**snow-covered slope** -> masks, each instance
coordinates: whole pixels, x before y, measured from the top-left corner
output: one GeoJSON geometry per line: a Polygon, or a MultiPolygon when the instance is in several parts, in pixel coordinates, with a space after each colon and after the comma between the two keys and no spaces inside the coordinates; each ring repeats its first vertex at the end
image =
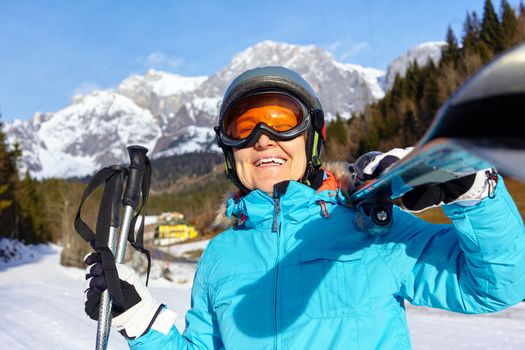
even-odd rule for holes
{"type": "MultiPolygon", "coordinates": [[[[140,144],[150,149],[150,157],[155,157],[206,150],[216,150],[212,127],[216,124],[216,118],[224,90],[234,77],[247,69],[259,66],[280,65],[294,69],[308,81],[318,93],[329,121],[338,113],[346,119],[363,110],[366,105],[376,101],[384,96],[385,75],[383,71],[356,65],[339,63],[326,50],[313,46],[301,46],[269,41],[264,41],[235,55],[227,66],[209,77],[185,77],[165,72],[150,70],[143,76],[133,75],[121,82],[114,91],[97,91],[84,96],[76,96],[70,106],[53,113],[38,113],[26,121],[16,120],[5,125],[6,140],[12,145],[19,143],[22,150],[22,173],[27,169],[36,177],[69,177],[90,175],[103,166],[127,162],[126,145],[140,144]]],[[[386,81],[398,71],[402,75],[411,60],[437,59],[440,43],[432,43],[418,46],[392,63],[386,81]]]]}
{"type": "MultiPolygon", "coordinates": [[[[0,343],[4,349],[17,350],[35,349],[48,350],[54,349],[81,350],[95,348],[96,323],[87,317],[83,310],[84,271],[76,268],[67,268],[59,265],[60,248],[56,246],[44,246],[28,247],[0,238],[0,343]],[[17,249],[16,258],[6,263],[1,259],[3,252],[12,252],[15,244],[17,249]]],[[[503,312],[486,315],[461,315],[423,308],[407,307],[409,325],[414,349],[501,350],[516,350],[524,348],[525,336],[523,329],[525,322],[525,303],[520,304],[503,312]]],[[[190,290],[196,265],[189,263],[173,263],[170,267],[171,271],[177,271],[176,282],[159,279],[150,280],[150,289],[155,297],[166,304],[179,315],[175,324],[181,332],[184,328],[184,316],[190,305],[190,290]]],[[[128,349],[126,341],[113,329],[110,336],[108,349],[128,349]]],[[[186,249],[200,249],[204,246],[200,243],[189,243],[186,249]]],[[[173,253],[183,253],[185,249],[184,245],[178,245],[173,253]]]]}

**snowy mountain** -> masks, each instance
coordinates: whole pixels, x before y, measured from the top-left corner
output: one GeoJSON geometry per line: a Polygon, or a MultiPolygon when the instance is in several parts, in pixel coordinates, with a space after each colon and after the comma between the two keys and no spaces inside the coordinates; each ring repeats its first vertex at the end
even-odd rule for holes
{"type": "Polygon", "coordinates": [[[127,97],[118,93],[109,91],[95,91],[88,95],[76,98],[73,104],[53,114],[37,114],[27,122],[16,121],[11,124],[6,124],[5,132],[9,143],[19,142],[23,151],[23,162],[33,175],[39,177],[65,177],[84,176],[90,174],[102,165],[118,164],[124,161],[123,155],[127,154],[126,147],[131,144],[140,144],[152,149],[162,134],[158,121],[149,110],[140,107],[127,97]]]}
{"type": "Polygon", "coordinates": [[[389,90],[392,86],[394,82],[396,74],[398,74],[402,77],[404,77],[408,68],[415,61],[420,67],[428,64],[431,59],[436,65],[441,58],[442,49],[446,44],[446,42],[440,41],[429,42],[418,45],[395,59],[389,64],[385,79],[385,90],[389,90]]]}
{"type": "MultiPolygon", "coordinates": [[[[338,113],[347,119],[367,105],[385,96],[383,88],[385,73],[379,70],[351,64],[343,64],[336,61],[331,54],[316,46],[301,46],[269,41],[264,41],[234,56],[228,66],[208,77],[185,77],[165,72],[150,70],[144,75],[133,75],[122,81],[116,89],[111,91],[96,91],[84,96],[75,96],[71,105],[59,111],[51,113],[38,113],[26,121],[17,120],[4,126],[9,144],[19,143],[23,152],[21,171],[29,170],[36,178],[86,176],[106,165],[127,162],[126,145],[139,144],[149,148],[151,158],[202,150],[218,150],[215,145],[213,129],[223,92],[234,77],[249,68],[270,65],[282,65],[298,71],[318,92],[328,118],[332,118],[338,113]]],[[[412,57],[435,56],[434,52],[437,44],[433,44],[427,49],[417,47],[417,54],[408,53],[390,66],[389,71],[404,72],[412,57]]]]}
{"type": "Polygon", "coordinates": [[[222,96],[229,83],[238,75],[248,69],[260,66],[279,65],[291,68],[301,74],[313,87],[318,93],[328,118],[333,118],[338,113],[347,118],[351,117],[352,113],[362,111],[367,103],[372,103],[383,97],[382,80],[385,72],[379,70],[356,65],[340,64],[325,50],[312,46],[300,46],[270,41],[264,41],[234,56],[228,66],[212,75],[193,91],[190,95],[186,95],[185,104],[173,115],[169,115],[163,128],[164,133],[157,146],[156,151],[171,154],[179,152],[181,129],[188,125],[193,125],[212,128],[215,124],[222,96]]]}
{"type": "Polygon", "coordinates": [[[328,115],[333,117],[337,113],[343,113],[349,117],[351,112],[361,112],[365,105],[383,97],[382,80],[384,72],[376,69],[363,67],[363,66],[337,63],[331,54],[320,48],[313,46],[299,46],[269,41],[264,41],[234,56],[229,65],[219,72],[211,76],[201,87],[196,90],[196,94],[201,97],[208,96],[221,96],[230,81],[243,71],[254,67],[272,65],[281,65],[292,69],[300,73],[312,86],[318,93],[324,108],[328,115]]]}
{"type": "Polygon", "coordinates": [[[157,71],[151,69],[143,76],[137,75],[133,75],[126,79],[117,87],[116,92],[128,97],[139,106],[148,110],[154,115],[168,115],[172,112],[178,110],[182,105],[185,97],[202,84],[207,78],[206,76],[196,77],[185,77],[169,73],[157,71]]]}

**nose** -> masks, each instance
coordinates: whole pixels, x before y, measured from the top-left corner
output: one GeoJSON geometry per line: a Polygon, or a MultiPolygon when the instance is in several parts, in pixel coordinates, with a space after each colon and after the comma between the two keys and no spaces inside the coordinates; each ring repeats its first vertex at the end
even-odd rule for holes
{"type": "Polygon", "coordinates": [[[274,145],[277,143],[268,136],[264,134],[262,134],[254,146],[257,149],[263,149],[276,146],[274,145]]]}

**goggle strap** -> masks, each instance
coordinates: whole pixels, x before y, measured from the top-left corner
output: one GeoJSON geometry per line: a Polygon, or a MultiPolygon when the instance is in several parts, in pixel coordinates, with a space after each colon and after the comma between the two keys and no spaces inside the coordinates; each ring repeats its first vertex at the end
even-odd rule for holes
{"type": "Polygon", "coordinates": [[[317,157],[317,153],[319,134],[316,130],[314,133],[314,138],[312,150],[312,160],[316,159],[317,157]]]}

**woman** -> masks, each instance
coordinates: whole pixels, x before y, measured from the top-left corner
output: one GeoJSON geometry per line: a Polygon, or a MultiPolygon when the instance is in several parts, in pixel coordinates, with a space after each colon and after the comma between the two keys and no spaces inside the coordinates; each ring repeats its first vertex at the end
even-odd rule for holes
{"type": "MultiPolygon", "coordinates": [[[[450,186],[442,186],[445,213],[450,217],[454,225],[433,225],[395,207],[392,228],[380,235],[371,235],[356,229],[352,224],[356,212],[346,201],[340,190],[348,187],[347,182],[341,187],[330,172],[321,169],[319,158],[325,137],[323,111],[314,91],[298,74],[284,67],[265,67],[247,71],[235,79],[225,93],[216,129],[218,142],[225,156],[227,174],[239,189],[239,194],[228,200],[226,214],[235,221],[234,226],[212,239],[199,261],[194,281],[191,307],[186,316],[186,328],[182,336],[173,325],[175,314],[154,299],[132,270],[123,265],[117,266],[126,299],[125,307],[114,311],[113,323],[128,339],[132,349],[354,349],[410,349],[410,340],[405,315],[404,302],[466,313],[477,313],[497,311],[521,301],[525,295],[525,235],[523,223],[501,179],[493,192],[485,172],[450,186]]],[[[103,275],[96,269],[97,256],[92,254],[86,260],[89,265],[86,311],[95,320],[103,275]]],[[[374,154],[359,169],[370,176],[391,157],[374,154]]],[[[436,201],[417,202],[418,210],[436,201]]]]}

